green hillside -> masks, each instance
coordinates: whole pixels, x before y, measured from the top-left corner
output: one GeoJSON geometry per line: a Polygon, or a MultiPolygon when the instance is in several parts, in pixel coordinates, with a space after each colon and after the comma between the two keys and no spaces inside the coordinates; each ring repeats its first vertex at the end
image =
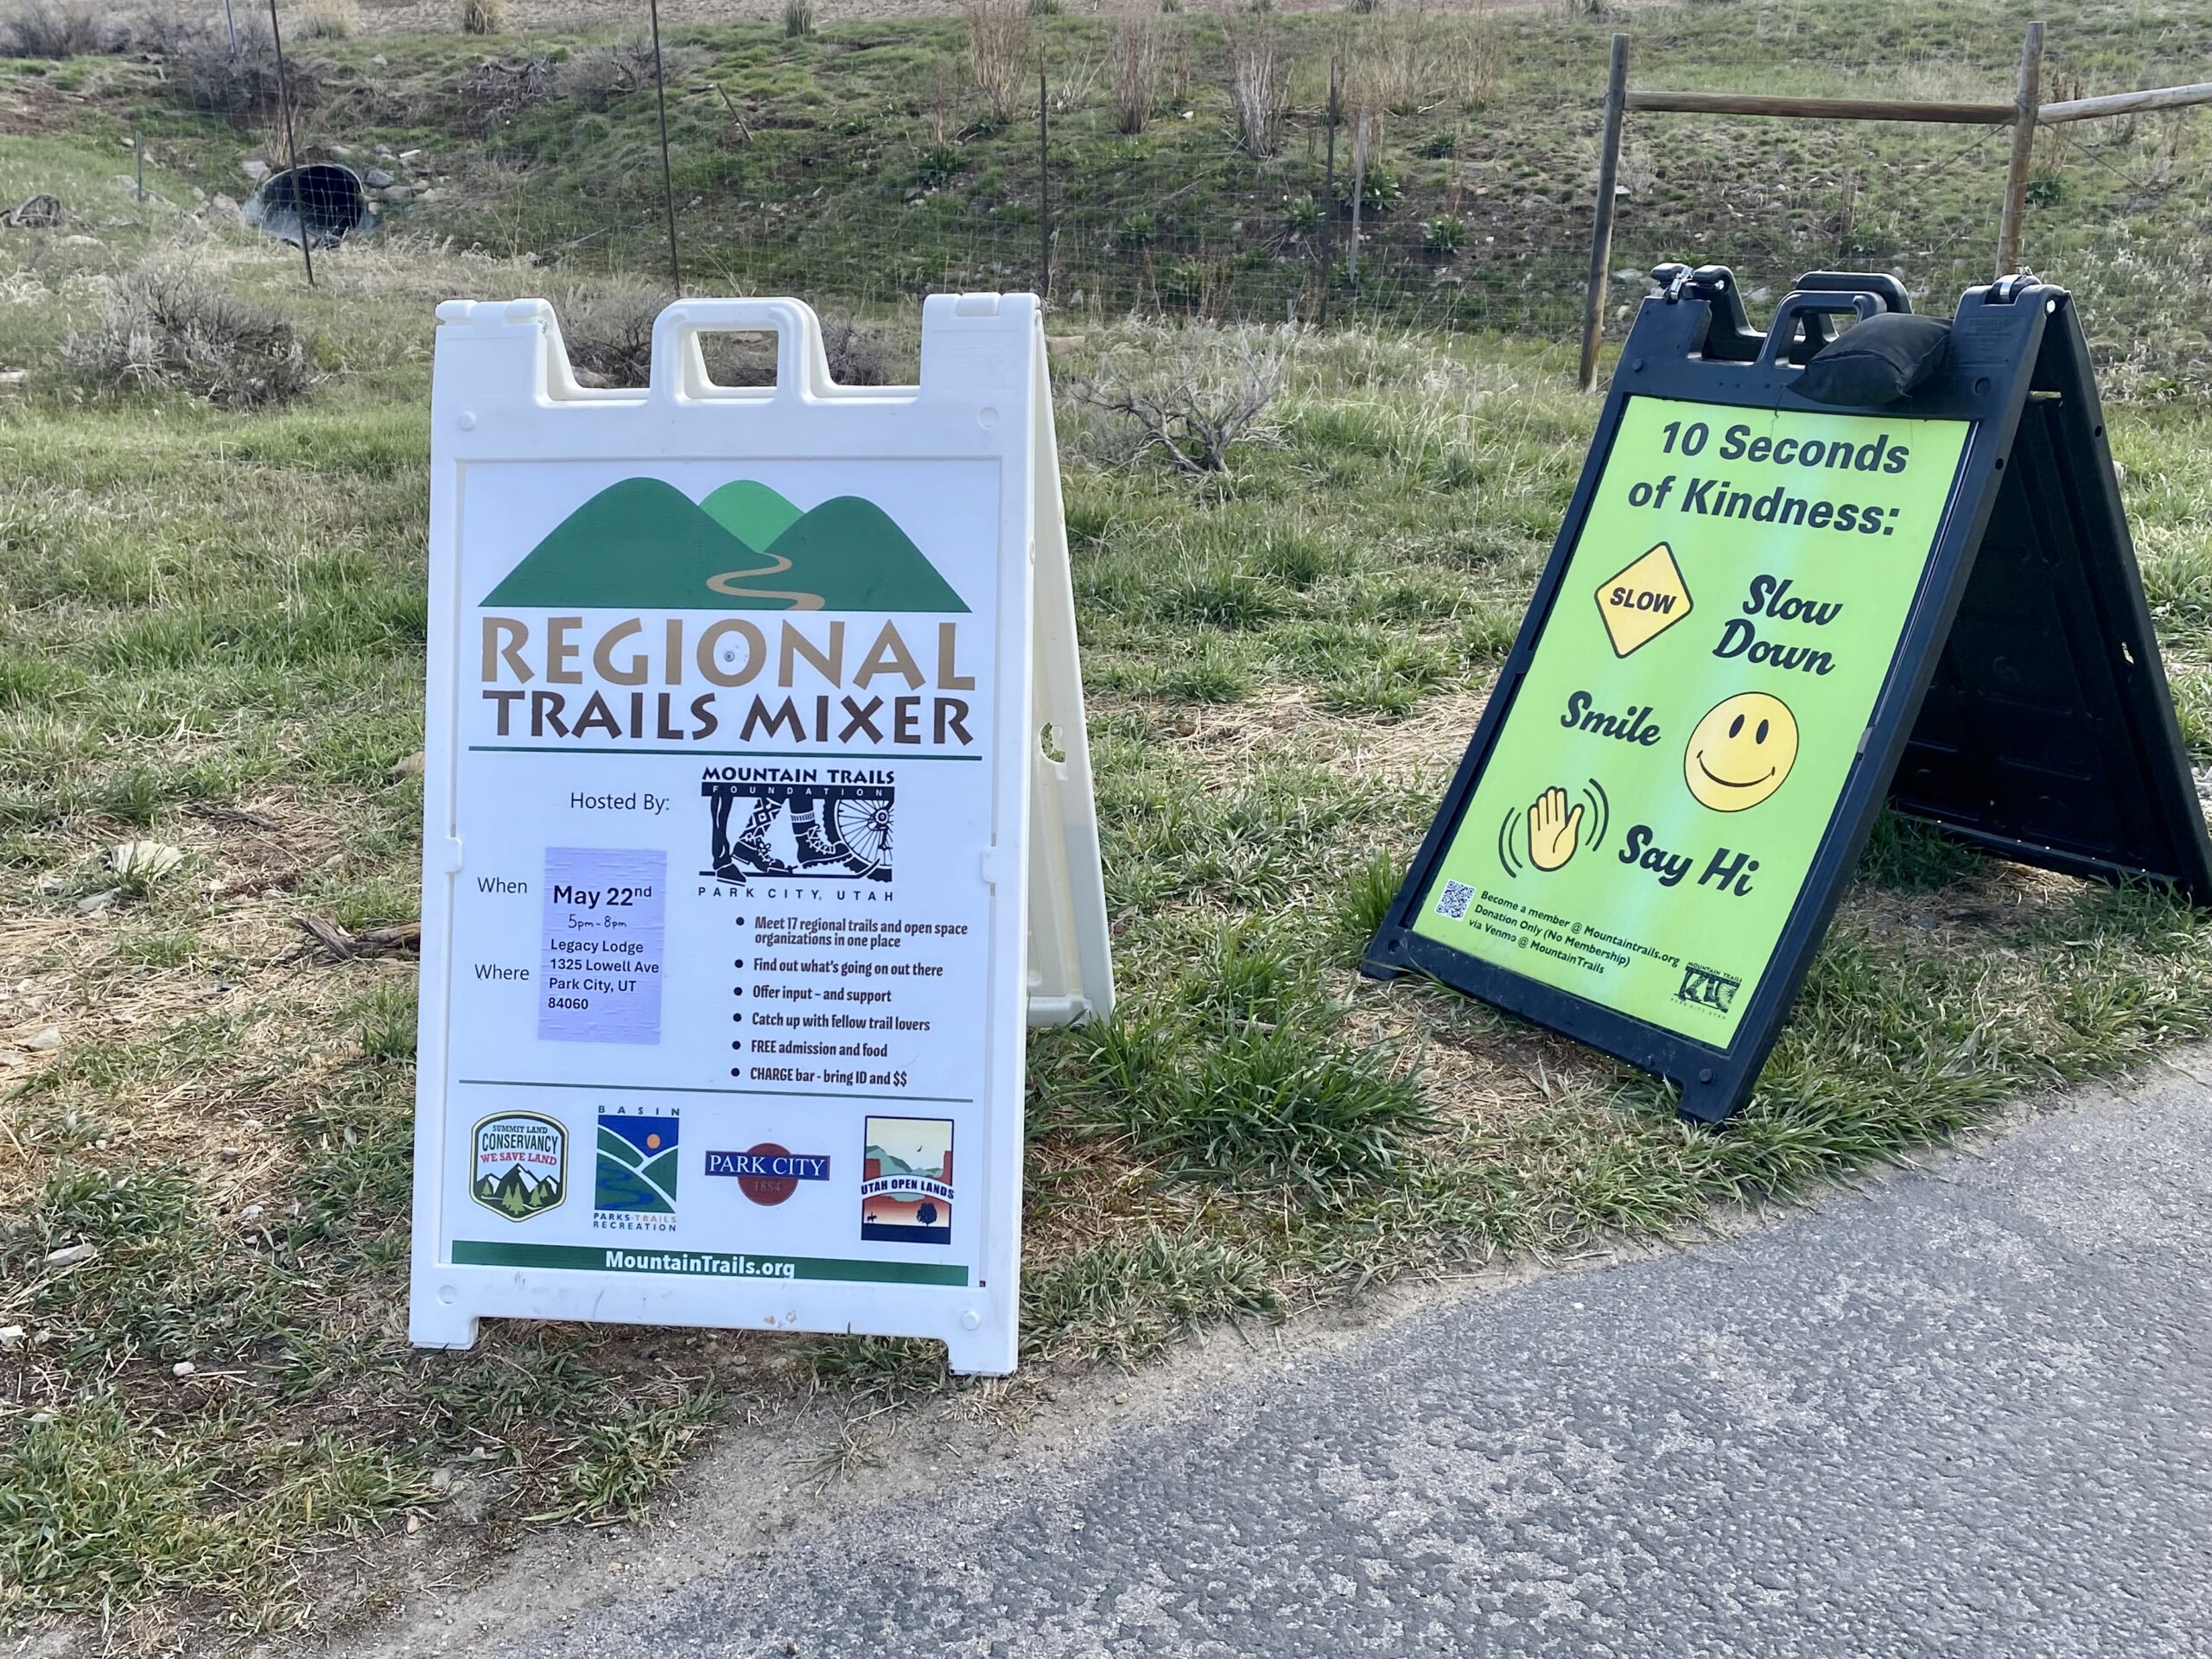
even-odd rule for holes
{"type": "Polygon", "coordinates": [[[599,492],[553,531],[485,598],[486,605],[667,609],[751,607],[747,602],[714,592],[707,579],[719,573],[760,568],[762,557],[675,488],[657,480],[632,477],[599,492]]]}
{"type": "Polygon", "coordinates": [[[736,480],[715,489],[699,504],[702,510],[749,547],[768,548],[802,516],[799,509],[773,489],[753,480],[736,480]]]}
{"type": "Polygon", "coordinates": [[[783,579],[796,586],[822,594],[825,609],[908,612],[965,612],[968,607],[899,525],[874,504],[854,495],[829,499],[804,514],[769,548],[769,552],[790,561],[790,570],[783,579]]]}
{"type": "Polygon", "coordinates": [[[725,484],[697,505],[664,481],[635,477],[602,489],[556,527],[484,599],[486,605],[648,609],[791,609],[795,600],[820,595],[821,609],[963,612],[969,609],[906,533],[879,507],[856,496],[838,496],[803,514],[779,493],[750,480],[725,484]],[[774,581],[774,588],[709,584],[712,578],[733,575],[774,581]]]}

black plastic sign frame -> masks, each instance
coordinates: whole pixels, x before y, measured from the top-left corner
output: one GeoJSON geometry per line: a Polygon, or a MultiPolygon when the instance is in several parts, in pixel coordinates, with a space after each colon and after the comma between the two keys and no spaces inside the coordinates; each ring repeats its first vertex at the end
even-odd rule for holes
{"type": "Polygon", "coordinates": [[[1630,333],[1567,515],[1510,657],[1445,800],[1362,965],[1370,977],[1422,974],[1676,1082],[1681,1115],[1707,1122],[1724,1120],[1750,1096],[1885,799],[1985,849],[2058,872],[2170,886],[2212,906],[2212,855],[2126,527],[2086,344],[2069,293],[2025,276],[1968,290],[1957,306],[1944,365],[1906,399],[1877,408],[1841,410],[1807,399],[1796,387],[1802,363],[1833,337],[1835,315],[1910,309],[1901,286],[1888,276],[1815,272],[1783,301],[1768,334],[1751,329],[1726,267],[1658,271],[1666,292],[1645,301],[1630,333]],[[1638,397],[1713,406],[1713,413],[1855,414],[1968,423],[1948,495],[1867,722],[1779,935],[1724,1046],[1706,1043],[1463,950],[1414,929],[1508,723],[1555,607],[1583,597],[1563,585],[1624,419],[1638,397]]]}

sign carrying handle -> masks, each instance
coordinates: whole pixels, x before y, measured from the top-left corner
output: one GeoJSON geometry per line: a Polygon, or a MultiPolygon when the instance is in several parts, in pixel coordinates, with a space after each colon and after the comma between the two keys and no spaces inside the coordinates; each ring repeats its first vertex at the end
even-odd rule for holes
{"type": "Polygon", "coordinates": [[[1787,352],[1795,362],[1801,322],[1804,325],[1803,342],[1809,353],[1833,341],[1836,335],[1827,317],[1851,311],[1863,322],[1887,309],[1883,296],[1863,290],[1853,292],[1792,292],[1778,308],[1755,366],[1771,369],[1787,352]]]}
{"type": "Polygon", "coordinates": [[[761,399],[825,396],[830,384],[817,318],[810,307],[792,299],[751,297],[685,301],[664,309],[655,321],[652,342],[650,397],[669,402],[740,398],[761,399]],[[777,383],[772,387],[719,386],[709,378],[698,339],[704,333],[772,331],[776,339],[777,383]]]}

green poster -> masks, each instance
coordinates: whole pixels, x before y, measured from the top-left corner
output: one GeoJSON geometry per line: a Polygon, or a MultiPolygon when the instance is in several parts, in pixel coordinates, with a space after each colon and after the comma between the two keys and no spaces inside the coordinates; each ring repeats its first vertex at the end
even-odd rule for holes
{"type": "Polygon", "coordinates": [[[1460,823],[1418,909],[1414,931],[1464,953],[1688,1038],[1726,1048],[1770,961],[1839,800],[1932,551],[1970,426],[1964,421],[1783,412],[1641,397],[1630,400],[1539,645],[1460,823]]]}

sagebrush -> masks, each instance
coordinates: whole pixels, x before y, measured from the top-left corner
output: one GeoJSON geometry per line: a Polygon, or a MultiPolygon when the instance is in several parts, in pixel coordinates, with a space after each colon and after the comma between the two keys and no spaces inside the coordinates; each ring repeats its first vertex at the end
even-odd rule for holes
{"type": "Polygon", "coordinates": [[[1107,462],[1130,462],[1156,449],[1179,471],[1197,478],[1224,474],[1237,446],[1270,441],[1276,434],[1266,414],[1282,389],[1297,334],[1292,328],[1247,325],[1223,327],[1197,324],[1132,329],[1128,339],[1106,354],[1096,375],[1071,384],[1068,395],[1087,418],[1074,423],[1096,456],[1107,462]]]}
{"type": "Polygon", "coordinates": [[[73,333],[64,341],[65,361],[99,391],[120,393],[163,388],[180,390],[218,405],[250,410],[287,403],[304,394],[312,378],[305,346],[289,324],[273,311],[236,297],[175,268],[142,269],[120,280],[102,306],[99,324],[86,333],[73,333]]]}

